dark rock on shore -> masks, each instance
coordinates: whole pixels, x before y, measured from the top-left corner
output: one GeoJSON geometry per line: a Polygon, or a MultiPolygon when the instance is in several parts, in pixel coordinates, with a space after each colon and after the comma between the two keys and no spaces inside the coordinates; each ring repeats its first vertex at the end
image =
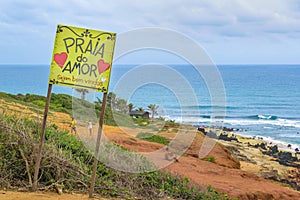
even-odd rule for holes
{"type": "Polygon", "coordinates": [[[234,137],[230,137],[227,135],[225,135],[221,134],[218,139],[226,141],[237,141],[238,143],[238,139],[234,137]]]}
{"type": "Polygon", "coordinates": [[[199,127],[196,129],[204,134],[206,134],[206,132],[204,128],[200,127],[199,127]]]}
{"type": "Polygon", "coordinates": [[[289,175],[289,178],[284,178],[280,177],[277,170],[271,170],[273,171],[265,172],[261,173],[261,177],[262,177],[269,180],[277,181],[281,183],[289,185],[291,187],[296,190],[300,191],[300,186],[297,182],[297,178],[299,175],[298,173],[294,172],[294,173],[289,175]]]}
{"type": "Polygon", "coordinates": [[[279,152],[278,155],[278,159],[285,161],[297,162],[298,160],[298,158],[297,157],[293,157],[291,152],[279,152]]]}
{"type": "Polygon", "coordinates": [[[230,132],[234,131],[234,128],[231,128],[223,127],[223,131],[230,132]]]}
{"type": "Polygon", "coordinates": [[[279,151],[277,145],[273,146],[271,146],[267,151],[263,151],[264,154],[271,156],[278,159],[276,160],[282,165],[293,167],[295,167],[300,168],[300,164],[294,163],[296,162],[300,161],[299,160],[297,156],[293,156],[291,152],[289,152],[279,151]]]}
{"type": "Polygon", "coordinates": [[[254,147],[256,148],[260,148],[264,150],[267,150],[267,147],[265,143],[258,143],[260,144],[255,144],[254,147]]]}
{"type": "Polygon", "coordinates": [[[268,172],[263,172],[261,175],[263,178],[276,181],[280,181],[278,174],[278,171],[277,170],[273,170],[268,172]]]}
{"type": "Polygon", "coordinates": [[[231,152],[232,152],[233,155],[237,157],[237,159],[243,161],[254,164],[257,164],[254,160],[250,159],[245,155],[241,153],[240,152],[238,148],[234,146],[226,146],[227,149],[231,152]]]}

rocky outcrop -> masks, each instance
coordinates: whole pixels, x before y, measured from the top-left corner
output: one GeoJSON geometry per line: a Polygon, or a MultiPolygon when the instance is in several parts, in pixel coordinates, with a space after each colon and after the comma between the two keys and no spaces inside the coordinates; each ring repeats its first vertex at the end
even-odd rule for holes
{"type": "Polygon", "coordinates": [[[276,145],[269,147],[268,148],[266,151],[261,151],[265,154],[273,157],[276,158],[277,162],[278,162],[282,165],[293,167],[300,168],[300,164],[296,163],[297,162],[299,161],[298,157],[293,155],[291,152],[281,151],[278,150],[278,146],[276,145]]]}
{"type": "Polygon", "coordinates": [[[265,150],[267,150],[267,145],[264,143],[259,143],[254,145],[255,148],[259,148],[265,150]]]}
{"type": "Polygon", "coordinates": [[[234,141],[238,142],[238,139],[234,137],[230,137],[227,135],[221,134],[218,139],[220,140],[229,141],[234,141]]]}

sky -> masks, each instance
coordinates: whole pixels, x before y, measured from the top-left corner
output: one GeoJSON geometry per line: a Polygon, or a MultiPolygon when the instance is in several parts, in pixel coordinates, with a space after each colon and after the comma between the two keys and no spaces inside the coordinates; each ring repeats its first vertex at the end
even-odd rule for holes
{"type": "MultiPolygon", "coordinates": [[[[300,1],[295,0],[174,0],[79,0],[4,0],[0,2],[0,64],[50,64],[51,61],[56,28],[60,24],[109,31],[119,34],[135,29],[149,27],[154,27],[170,29],[189,37],[203,47],[215,64],[300,64],[300,1]]],[[[147,51],[142,53],[129,55],[119,62],[129,63],[143,62],[147,55],[147,51]]],[[[181,62],[170,56],[161,54],[160,61],[167,63],[181,62]]]]}

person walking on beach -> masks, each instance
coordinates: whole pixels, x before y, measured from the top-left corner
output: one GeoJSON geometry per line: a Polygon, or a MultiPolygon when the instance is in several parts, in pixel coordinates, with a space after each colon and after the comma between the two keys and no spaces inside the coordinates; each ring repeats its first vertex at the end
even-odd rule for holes
{"type": "Polygon", "coordinates": [[[71,124],[70,123],[71,131],[71,135],[74,131],[74,134],[77,134],[76,127],[76,122],[74,118],[75,117],[72,117],[71,124]]]}
{"type": "Polygon", "coordinates": [[[90,136],[92,136],[92,129],[93,127],[91,119],[90,121],[89,119],[88,126],[90,136]]]}

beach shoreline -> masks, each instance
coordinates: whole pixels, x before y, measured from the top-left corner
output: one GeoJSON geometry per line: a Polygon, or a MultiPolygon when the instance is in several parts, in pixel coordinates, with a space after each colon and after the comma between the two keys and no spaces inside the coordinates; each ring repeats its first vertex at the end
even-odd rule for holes
{"type": "Polygon", "coordinates": [[[275,181],[284,186],[287,186],[295,190],[300,191],[300,153],[293,150],[280,141],[267,140],[263,137],[254,136],[252,137],[243,135],[238,132],[234,129],[223,128],[210,130],[212,129],[205,127],[201,127],[203,128],[198,129],[199,132],[210,137],[208,133],[214,131],[218,137],[214,138],[218,143],[223,145],[239,160],[240,164],[240,169],[246,171],[251,172],[262,178],[269,180],[275,181]]]}
{"type": "Polygon", "coordinates": [[[268,146],[278,146],[278,149],[282,151],[286,151],[290,152],[294,154],[297,152],[296,149],[300,150],[300,145],[293,143],[285,142],[287,141],[278,140],[268,136],[262,136],[259,134],[252,134],[254,135],[249,134],[245,134],[245,130],[241,130],[236,128],[220,127],[211,127],[203,125],[202,126],[196,125],[192,125],[196,128],[199,128],[204,130],[207,133],[211,131],[216,133],[217,135],[221,135],[222,133],[227,132],[228,136],[233,136],[245,141],[251,142],[254,144],[261,143],[265,143],[267,147],[268,146]]]}

